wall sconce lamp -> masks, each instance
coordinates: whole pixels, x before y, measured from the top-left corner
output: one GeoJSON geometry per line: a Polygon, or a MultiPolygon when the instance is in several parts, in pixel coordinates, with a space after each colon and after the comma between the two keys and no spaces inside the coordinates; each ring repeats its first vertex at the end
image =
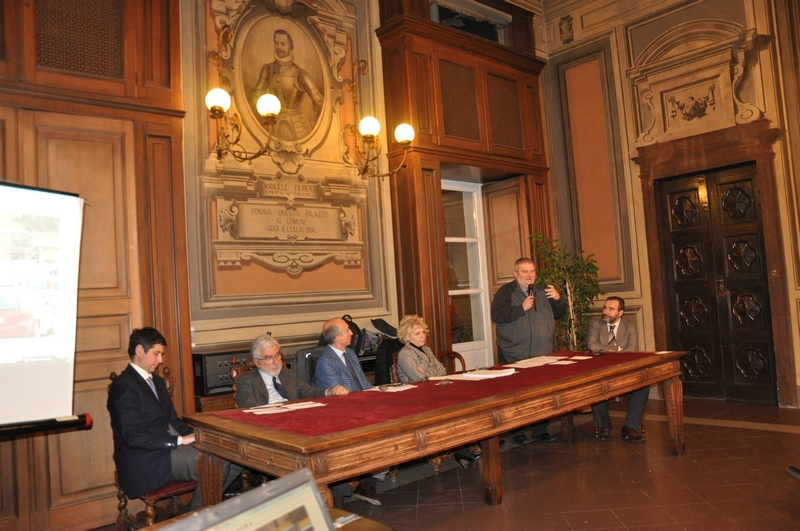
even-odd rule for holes
{"type": "Polygon", "coordinates": [[[211,116],[216,122],[216,143],[214,149],[217,155],[217,160],[221,162],[225,155],[229,154],[237,161],[241,162],[250,161],[263,155],[270,153],[270,147],[274,126],[281,109],[281,103],[274,94],[263,94],[256,103],[257,111],[264,119],[264,123],[268,132],[267,140],[258,151],[252,153],[245,150],[238,144],[241,133],[241,118],[237,112],[228,114],[231,104],[230,94],[222,88],[216,88],[209,91],[206,96],[205,102],[211,116]]]}
{"type": "Polygon", "coordinates": [[[403,159],[397,167],[386,173],[379,174],[376,163],[381,151],[381,146],[379,134],[381,125],[375,117],[367,116],[361,120],[357,128],[351,124],[345,125],[345,131],[348,135],[356,137],[356,149],[358,157],[358,174],[362,177],[385,177],[394,175],[404,166],[408,150],[415,135],[413,127],[405,123],[398,125],[394,132],[396,141],[404,148],[403,159]]]}

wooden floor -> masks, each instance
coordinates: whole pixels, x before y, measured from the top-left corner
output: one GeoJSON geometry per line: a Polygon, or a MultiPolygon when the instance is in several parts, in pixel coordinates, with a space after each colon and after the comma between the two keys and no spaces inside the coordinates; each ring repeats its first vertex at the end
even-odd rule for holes
{"type": "Polygon", "coordinates": [[[576,438],[575,442],[533,443],[520,447],[507,441],[501,452],[504,492],[503,505],[490,507],[483,500],[480,461],[464,470],[450,460],[439,474],[433,474],[429,465],[423,464],[405,469],[394,483],[388,478],[378,485],[382,506],[374,506],[360,500],[348,498],[343,508],[386,524],[398,530],[553,530],[725,531],[744,530],[800,530],[800,483],[784,470],[789,465],[800,465],[800,411],[779,409],[775,406],[685,399],[686,454],[680,458],[669,455],[666,444],[667,427],[662,402],[651,400],[646,413],[647,444],[626,443],[619,438],[626,403],[612,403],[613,439],[607,443],[595,440],[591,415],[576,415],[576,438]]]}

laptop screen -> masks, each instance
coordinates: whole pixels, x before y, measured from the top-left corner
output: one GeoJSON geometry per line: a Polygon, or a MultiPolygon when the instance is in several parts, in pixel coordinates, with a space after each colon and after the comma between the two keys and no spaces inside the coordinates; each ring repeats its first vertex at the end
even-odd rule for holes
{"type": "Polygon", "coordinates": [[[166,531],[198,531],[203,530],[222,531],[326,531],[334,529],[330,516],[322,501],[319,491],[311,473],[306,469],[302,469],[286,476],[279,478],[236,497],[197,512],[163,528],[166,531]]]}

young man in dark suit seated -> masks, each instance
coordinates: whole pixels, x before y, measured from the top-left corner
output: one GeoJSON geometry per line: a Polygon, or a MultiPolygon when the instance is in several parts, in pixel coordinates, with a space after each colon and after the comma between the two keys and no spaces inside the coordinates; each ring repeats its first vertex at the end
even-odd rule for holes
{"type": "MultiPolygon", "coordinates": [[[[184,422],[176,413],[164,381],[156,372],[162,362],[167,343],[165,339],[155,328],[141,328],[133,331],[130,337],[128,352],[131,364],[111,383],[107,404],[114,438],[114,458],[120,487],[128,498],[136,498],[148,492],[161,487],[171,480],[189,481],[198,479],[196,467],[197,451],[194,447],[195,437],[193,428],[184,422]]],[[[224,461],[223,474],[225,478],[224,489],[228,487],[241,471],[240,467],[224,461]]],[[[201,489],[198,485],[189,508],[193,510],[202,507],[201,489]]]]}

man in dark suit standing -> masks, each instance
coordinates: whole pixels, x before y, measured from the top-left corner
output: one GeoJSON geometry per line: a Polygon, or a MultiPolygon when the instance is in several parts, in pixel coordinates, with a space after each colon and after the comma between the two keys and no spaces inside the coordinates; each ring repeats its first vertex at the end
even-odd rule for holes
{"type": "MultiPolygon", "coordinates": [[[[635,325],[621,319],[625,309],[625,300],[615,295],[607,298],[602,311],[602,317],[590,321],[587,333],[587,345],[588,349],[595,352],[608,351],[637,351],[639,347],[638,333],[635,325]]],[[[621,434],[623,440],[641,443],[645,443],[645,436],[639,432],[641,418],[649,396],[649,386],[630,393],[627,413],[621,434]]],[[[611,440],[610,432],[612,427],[609,416],[607,402],[603,402],[592,406],[596,429],[596,439],[603,441],[611,440]]]]}
{"type": "Polygon", "coordinates": [[[266,404],[309,398],[346,395],[348,391],[345,387],[338,385],[329,389],[321,389],[310,385],[303,381],[298,379],[294,371],[283,367],[280,343],[270,335],[264,335],[255,339],[251,345],[251,353],[253,362],[257,370],[251,370],[245,373],[237,379],[235,398],[237,407],[242,408],[254,407],[266,404]]]}
{"type": "MultiPolygon", "coordinates": [[[[133,331],[130,337],[128,352],[131,364],[111,383],[107,404],[114,438],[114,457],[120,487],[128,498],[136,498],[147,492],[159,488],[171,480],[189,481],[198,479],[196,467],[197,451],[194,447],[195,437],[193,428],[184,422],[176,413],[164,381],[155,371],[162,362],[167,343],[163,335],[153,328],[141,328],[133,331]]],[[[228,487],[241,471],[240,467],[224,462],[223,473],[226,478],[224,488],[228,487]]],[[[202,505],[201,488],[197,487],[189,509],[199,509],[202,505]]]]}

